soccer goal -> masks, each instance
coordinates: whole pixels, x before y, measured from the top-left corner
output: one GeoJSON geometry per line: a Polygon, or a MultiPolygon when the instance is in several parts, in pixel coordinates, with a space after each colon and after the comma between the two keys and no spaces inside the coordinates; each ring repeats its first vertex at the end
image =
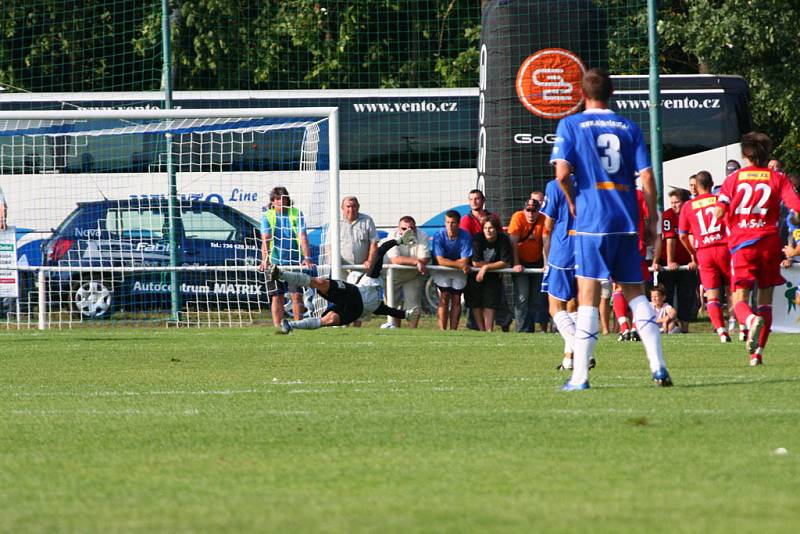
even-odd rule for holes
{"type": "MultiPolygon", "coordinates": [[[[314,269],[319,276],[338,275],[340,262],[338,237],[339,159],[337,108],[248,109],[102,110],[0,112],[0,186],[7,202],[7,225],[14,229],[18,278],[16,296],[2,298],[2,311],[9,326],[45,328],[120,322],[177,325],[242,325],[268,320],[272,288],[258,267],[263,258],[261,226],[266,221],[273,234],[265,252],[290,268],[314,269]]],[[[321,313],[325,301],[306,291],[302,313],[321,313]]]]}

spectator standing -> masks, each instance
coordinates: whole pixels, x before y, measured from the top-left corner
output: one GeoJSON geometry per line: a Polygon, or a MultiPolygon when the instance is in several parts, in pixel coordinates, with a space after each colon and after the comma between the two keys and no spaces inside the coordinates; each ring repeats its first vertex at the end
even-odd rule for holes
{"type": "Polygon", "coordinates": [[[542,275],[538,273],[527,274],[522,271],[527,268],[541,268],[543,264],[543,236],[545,221],[545,217],[540,211],[540,202],[530,197],[526,202],[523,210],[515,212],[512,216],[508,226],[508,234],[512,246],[513,258],[513,269],[516,273],[512,275],[515,296],[514,307],[515,328],[517,332],[534,332],[535,312],[539,303],[542,275]]]}
{"type": "MultiPolygon", "coordinates": [[[[471,211],[462,217],[460,223],[460,227],[466,231],[472,237],[482,232],[480,221],[485,217],[489,216],[493,217],[500,227],[503,225],[498,215],[490,212],[485,209],[485,194],[479,189],[472,189],[468,195],[468,200],[471,211]]],[[[475,330],[479,329],[471,309],[470,303],[467,301],[467,328],[475,330]]],[[[475,272],[469,272],[465,291],[465,295],[470,294],[470,289],[475,286],[475,272]]],[[[510,323],[510,316],[507,321],[510,323]]]]}
{"type": "MultiPolygon", "coordinates": [[[[412,216],[404,216],[399,220],[398,227],[386,238],[397,240],[407,232],[411,232],[413,239],[410,244],[401,243],[388,251],[387,257],[391,264],[409,266],[416,269],[395,269],[392,273],[392,298],[387,306],[394,308],[399,308],[400,294],[402,290],[404,309],[421,309],[421,295],[422,281],[421,276],[427,274],[427,266],[430,259],[430,245],[428,236],[417,228],[415,220],[412,216]]],[[[411,328],[416,328],[419,320],[419,314],[414,314],[407,325],[411,328]]],[[[388,323],[395,327],[400,327],[400,322],[399,318],[390,317],[388,323]]]]}
{"type": "Polygon", "coordinates": [[[341,202],[342,216],[340,222],[340,241],[342,264],[362,265],[367,271],[374,262],[377,251],[377,243],[378,239],[376,227],[372,218],[368,215],[360,213],[360,205],[356,196],[345,196],[341,202]]]}
{"type": "Polygon", "coordinates": [[[763,364],[763,351],[767,343],[772,322],[772,299],[774,287],[785,282],[780,272],[782,244],[777,226],[781,201],[791,210],[800,211],[800,198],[785,174],[767,168],[773,142],[764,133],[752,132],[742,136],[741,148],[745,163],[745,167],[728,176],[722,186],[718,199],[716,214],[718,219],[725,218],[729,232],[728,244],[732,257],[732,272],[735,295],[734,311],[739,322],[746,325],[748,333],[746,342],[752,367],[763,364]],[[757,310],[753,310],[749,303],[751,293],[757,283],[757,310]]]}
{"type": "Polygon", "coordinates": [[[501,303],[503,290],[501,274],[492,272],[509,267],[513,261],[512,246],[509,237],[503,232],[501,227],[493,217],[488,216],[481,219],[482,232],[474,236],[472,262],[474,266],[479,268],[475,276],[476,284],[473,288],[469,289],[468,300],[472,305],[479,330],[492,332],[493,328],[496,312],[501,303]]]}
{"type": "MultiPolygon", "coordinates": [[[[551,317],[549,313],[549,301],[547,293],[544,291],[540,291],[539,294],[538,301],[534,303],[534,322],[539,324],[541,332],[545,333],[547,332],[551,322],[551,317]]],[[[530,198],[538,201],[540,206],[543,206],[545,199],[545,193],[540,190],[534,190],[531,194],[530,198]]]]}
{"type": "Polygon", "coordinates": [[[666,293],[666,301],[672,304],[677,294],[677,311],[681,332],[688,333],[689,329],[689,322],[695,318],[698,306],[697,299],[699,281],[697,275],[697,266],[685,246],[680,242],[678,234],[679,218],[683,206],[689,199],[689,191],[682,189],[673,189],[669,194],[671,207],[663,212],[662,221],[661,247],[656,247],[653,260],[653,268],[659,272],[657,281],[664,286],[666,293]],[[664,256],[666,259],[663,270],[660,261],[664,256]],[[679,267],[686,268],[679,271],[679,267]]]}
{"type": "Polygon", "coordinates": [[[445,228],[435,234],[432,243],[432,255],[435,259],[437,265],[452,268],[448,270],[435,270],[432,275],[439,294],[439,303],[437,311],[437,317],[440,330],[447,330],[448,324],[451,330],[457,330],[461,312],[461,296],[467,282],[467,275],[472,254],[472,238],[466,231],[459,227],[461,216],[457,211],[451,210],[445,213],[445,228]]]}
{"type": "MultiPolygon", "coordinates": [[[[314,268],[310,253],[305,218],[302,212],[294,206],[286,188],[279,185],[270,191],[270,208],[263,214],[261,223],[262,242],[261,246],[262,260],[258,270],[265,271],[271,266],[303,266],[308,269],[314,268]]],[[[271,298],[271,308],[273,323],[276,328],[280,327],[284,315],[285,295],[288,290],[291,299],[294,318],[299,321],[304,315],[303,296],[303,288],[275,279],[268,283],[268,292],[271,298]]]]}
{"type": "Polygon", "coordinates": [[[691,175],[688,182],[688,190],[690,198],[694,198],[698,195],[697,183],[697,179],[696,175],[691,175]]]}
{"type": "MultiPolygon", "coordinates": [[[[366,214],[360,213],[360,205],[356,196],[345,196],[342,201],[342,217],[340,221],[340,244],[342,264],[362,265],[366,271],[370,270],[376,259],[378,238],[376,226],[372,218],[366,214]]],[[[361,327],[361,320],[353,321],[353,326],[361,327]]],[[[345,274],[349,276],[351,270],[345,270],[345,274]]]]}
{"type": "MultiPolygon", "coordinates": [[[[655,182],[642,132],[636,124],[608,109],[608,103],[613,92],[613,84],[607,71],[592,68],[583,76],[581,87],[586,111],[560,119],[551,158],[558,180],[575,221],[576,275],[578,282],[578,306],[572,378],[563,386],[568,391],[589,389],[589,361],[599,334],[599,307],[601,282],[612,278],[622,286],[624,295],[632,310],[648,359],[653,381],[657,386],[666,387],[673,385],[662,355],[661,337],[652,306],[644,294],[637,232],[638,214],[635,183],[638,172],[650,213],[655,213],[655,182]]],[[[650,233],[654,233],[656,221],[650,220],[650,233]]]]}

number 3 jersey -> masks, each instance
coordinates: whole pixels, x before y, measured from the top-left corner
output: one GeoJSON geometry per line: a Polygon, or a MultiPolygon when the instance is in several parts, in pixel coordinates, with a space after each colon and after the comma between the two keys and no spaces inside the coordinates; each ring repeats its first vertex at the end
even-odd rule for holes
{"type": "Polygon", "coordinates": [[[706,193],[698,196],[684,203],[681,209],[678,225],[678,234],[691,234],[694,239],[694,245],[697,250],[714,246],[727,246],[727,229],[724,221],[718,220],[715,214],[718,200],[716,195],[706,193]]]}
{"type": "Polygon", "coordinates": [[[739,249],[753,244],[765,237],[778,234],[777,222],[779,218],[781,200],[789,209],[800,210],[800,197],[795,193],[789,180],[784,174],[764,168],[749,166],[730,174],[725,180],[718,196],[718,204],[727,209],[726,220],[729,232],[728,243],[732,253],[739,249]]]}
{"type": "Polygon", "coordinates": [[[575,230],[577,234],[603,235],[616,234],[637,234],[638,224],[638,212],[635,181],[636,173],[650,167],[649,157],[640,128],[634,123],[608,109],[591,109],[565,118],[559,122],[556,141],[551,154],[551,163],[562,160],[570,164],[574,171],[576,186],[576,211],[575,230]]]}

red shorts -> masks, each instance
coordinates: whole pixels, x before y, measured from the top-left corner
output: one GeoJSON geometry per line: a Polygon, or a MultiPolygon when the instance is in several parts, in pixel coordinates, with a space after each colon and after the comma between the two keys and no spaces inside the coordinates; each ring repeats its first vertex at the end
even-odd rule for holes
{"type": "Polygon", "coordinates": [[[732,254],[732,263],[731,270],[733,288],[752,288],[756,281],[759,288],[766,288],[785,284],[785,279],[781,276],[780,266],[782,259],[782,244],[778,234],[763,238],[752,245],[739,249],[732,254]]]}
{"type": "Polygon", "coordinates": [[[704,289],[722,289],[723,283],[731,280],[731,256],[729,251],[726,246],[713,246],[702,248],[697,250],[697,258],[700,281],[704,289]]]}

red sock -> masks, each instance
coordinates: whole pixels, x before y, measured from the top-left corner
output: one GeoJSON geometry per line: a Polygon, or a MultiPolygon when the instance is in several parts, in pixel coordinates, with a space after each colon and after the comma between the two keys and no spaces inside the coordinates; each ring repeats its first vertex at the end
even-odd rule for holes
{"type": "Polygon", "coordinates": [[[760,347],[765,348],[770,332],[773,318],[771,305],[760,305],[758,308],[758,315],[764,319],[764,326],[760,333],[758,342],[760,347]]]}
{"type": "Polygon", "coordinates": [[[734,312],[739,323],[747,328],[747,318],[753,314],[753,310],[746,302],[742,301],[737,301],[734,307],[734,312]]]}
{"type": "Polygon", "coordinates": [[[709,299],[706,308],[710,319],[713,326],[716,332],[720,328],[724,328],[724,322],[721,305],[718,299],[709,299]]]}
{"type": "Polygon", "coordinates": [[[628,306],[621,291],[616,291],[612,293],[612,307],[616,318],[620,326],[620,332],[622,333],[626,332],[629,328],[627,317],[628,306]],[[618,321],[622,318],[626,318],[624,322],[618,321]]]}

